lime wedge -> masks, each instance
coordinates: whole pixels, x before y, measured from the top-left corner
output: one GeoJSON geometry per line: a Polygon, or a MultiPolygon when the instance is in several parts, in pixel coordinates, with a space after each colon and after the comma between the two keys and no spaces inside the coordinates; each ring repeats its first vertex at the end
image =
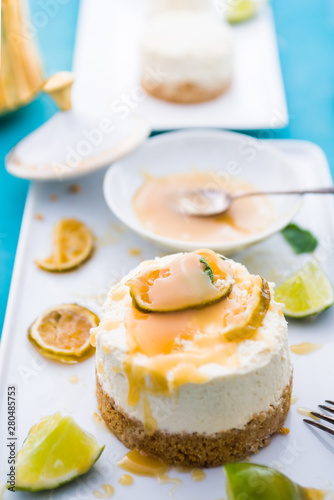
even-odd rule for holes
{"type": "Polygon", "coordinates": [[[226,16],[228,22],[232,24],[240,23],[248,20],[252,18],[256,15],[257,11],[257,7],[255,2],[251,0],[234,0],[228,8],[226,16]]]}
{"type": "Polygon", "coordinates": [[[226,464],[225,469],[227,484],[226,488],[228,500],[250,499],[265,500],[308,500],[323,499],[326,492],[308,488],[304,488],[294,482],[280,472],[269,467],[254,464],[238,463],[226,464]]]}
{"type": "Polygon", "coordinates": [[[38,491],[52,489],[70,481],[87,472],[99,458],[104,448],[98,445],[95,437],[82,430],[71,417],[64,417],[59,413],[43,418],[31,428],[28,435],[16,457],[16,490],[38,491]]]}
{"type": "Polygon", "coordinates": [[[334,301],[334,294],[333,287],[328,278],[316,260],[312,259],[296,273],[291,276],[275,290],[275,300],[284,304],[283,311],[287,317],[302,318],[318,314],[333,305],[334,301]]]}

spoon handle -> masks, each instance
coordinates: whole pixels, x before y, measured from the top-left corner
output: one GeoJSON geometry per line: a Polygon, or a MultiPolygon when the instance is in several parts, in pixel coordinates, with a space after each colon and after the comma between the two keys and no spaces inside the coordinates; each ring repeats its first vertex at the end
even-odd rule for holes
{"type": "Polygon", "coordinates": [[[310,194],[334,194],[334,186],[330,187],[322,188],[315,189],[299,190],[292,190],[284,191],[280,190],[276,191],[253,191],[238,193],[233,195],[233,199],[249,196],[268,195],[296,195],[301,194],[299,195],[310,194]]]}

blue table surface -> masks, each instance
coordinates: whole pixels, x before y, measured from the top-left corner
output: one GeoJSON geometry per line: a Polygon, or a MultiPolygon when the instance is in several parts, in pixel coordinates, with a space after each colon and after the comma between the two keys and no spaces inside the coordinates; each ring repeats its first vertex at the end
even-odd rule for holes
{"type": "MultiPolygon", "coordinates": [[[[319,2],[312,0],[273,0],[273,4],[279,49],[289,111],[290,123],[287,128],[275,131],[255,131],[252,135],[265,138],[292,138],[312,141],[322,147],[326,154],[333,174],[334,168],[334,64],[333,56],[334,42],[334,0],[323,0],[319,2]]],[[[49,118],[56,110],[54,105],[47,96],[41,96],[27,107],[5,118],[0,119],[0,286],[0,323],[3,323],[17,244],[28,186],[28,182],[14,178],[6,173],[4,166],[4,156],[13,145],[49,118]]],[[[58,7],[37,30],[38,37],[43,55],[46,75],[57,71],[71,68],[77,18],[80,0],[63,0],[58,7]]],[[[32,16],[37,16],[47,2],[42,0],[30,0],[32,16]]]]}

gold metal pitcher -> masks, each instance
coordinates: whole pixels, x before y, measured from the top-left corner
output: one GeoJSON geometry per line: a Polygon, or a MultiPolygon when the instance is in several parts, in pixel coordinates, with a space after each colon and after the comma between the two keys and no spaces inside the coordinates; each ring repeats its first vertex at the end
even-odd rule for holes
{"type": "Polygon", "coordinates": [[[26,28],[29,24],[29,14],[25,0],[2,0],[1,5],[1,49],[0,72],[0,115],[10,112],[30,102],[40,90],[43,82],[43,75],[41,59],[35,38],[26,28]]]}

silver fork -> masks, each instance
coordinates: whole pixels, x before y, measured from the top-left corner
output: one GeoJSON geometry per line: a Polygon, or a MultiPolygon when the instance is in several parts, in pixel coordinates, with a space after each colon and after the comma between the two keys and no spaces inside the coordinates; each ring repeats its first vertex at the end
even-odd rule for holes
{"type": "MultiPolygon", "coordinates": [[[[334,435],[334,428],[331,428],[313,420],[307,419],[303,419],[306,423],[322,430],[330,434],[334,435]]],[[[315,417],[330,423],[334,425],[334,417],[331,417],[322,413],[315,412],[311,411],[310,413],[315,417]]],[[[334,408],[324,405],[318,405],[319,407],[320,408],[330,413],[334,414],[334,408]]],[[[324,401],[329,404],[334,406],[334,401],[326,400],[324,401]]]]}

